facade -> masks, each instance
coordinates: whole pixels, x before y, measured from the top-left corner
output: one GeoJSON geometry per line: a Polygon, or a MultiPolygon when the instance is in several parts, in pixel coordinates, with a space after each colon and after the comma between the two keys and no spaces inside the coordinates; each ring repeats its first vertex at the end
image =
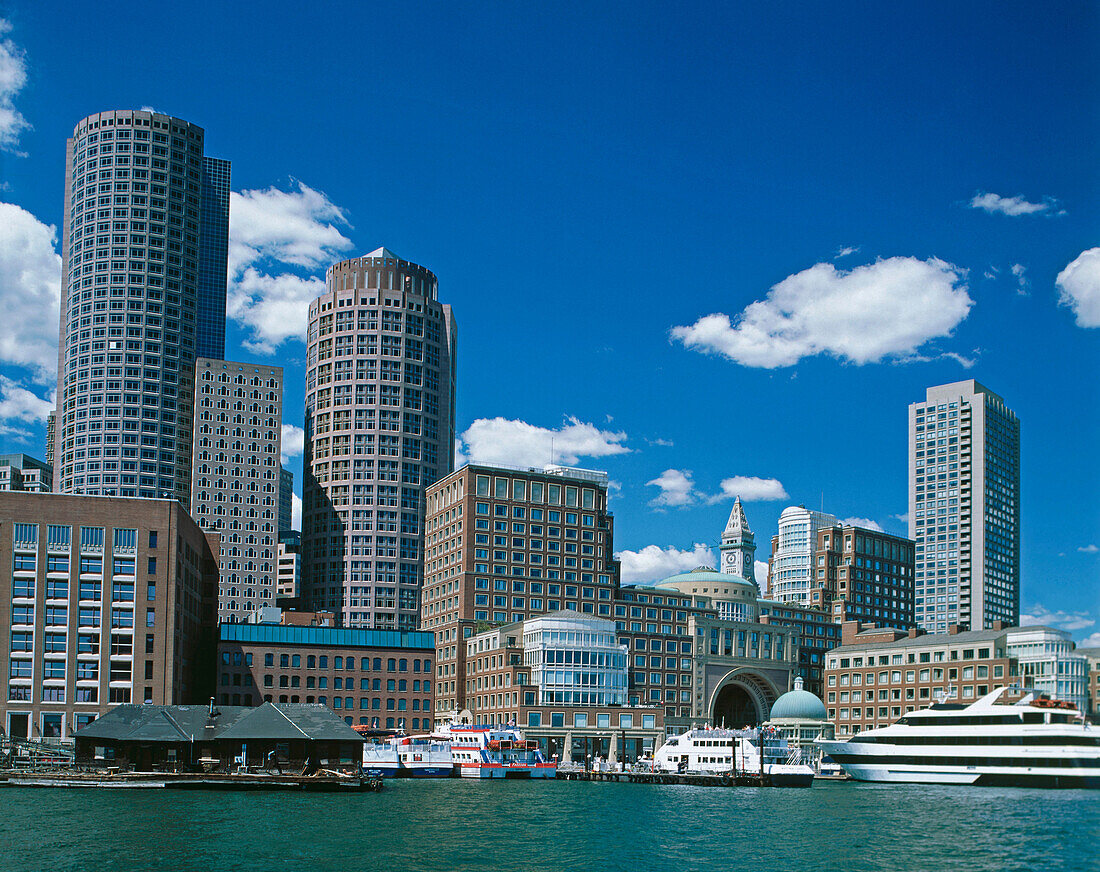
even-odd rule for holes
{"type": "Polygon", "coordinates": [[[207,277],[208,296],[225,287],[223,250],[228,243],[228,200],[207,198],[228,185],[228,165],[220,160],[215,168],[203,155],[204,131],[196,125],[151,111],[118,110],[99,113],[80,120],[68,142],[62,254],[63,259],[54,480],[58,492],[156,498],[169,495],[190,506],[194,365],[198,348],[217,344],[217,324],[199,314],[200,274],[207,277]],[[203,183],[215,169],[226,178],[203,183]]]}
{"type": "Polygon", "coordinates": [[[56,434],[56,410],[52,410],[47,414],[46,457],[46,464],[51,468],[51,486],[52,482],[55,454],[56,434]]]}
{"type": "Polygon", "coordinates": [[[289,530],[280,533],[277,549],[277,585],[276,594],[279,599],[296,599],[300,597],[301,585],[301,542],[300,535],[297,531],[289,530]]]}
{"type": "Polygon", "coordinates": [[[742,579],[753,584],[759,593],[759,586],[755,578],[755,537],[749,526],[739,495],[735,500],[727,525],[722,534],[719,549],[719,571],[742,579]]]}
{"type": "Polygon", "coordinates": [[[927,388],[925,400],[909,405],[909,537],[915,541],[915,620],[930,632],[944,632],[951,623],[984,630],[998,620],[1010,625],[1018,624],[1020,595],[1020,422],[1000,397],[973,380],[927,388]]]}
{"type": "Polygon", "coordinates": [[[560,467],[521,470],[470,464],[428,487],[425,529],[425,580],[421,619],[422,629],[434,631],[437,649],[437,708],[444,712],[466,709],[466,639],[492,624],[516,622],[550,611],[572,608],[583,615],[611,617],[618,568],[613,556],[613,518],[607,510],[607,477],[604,473],[560,467]]]}
{"type": "Polygon", "coordinates": [[[821,695],[824,684],[825,653],[840,645],[841,628],[828,612],[806,606],[761,599],[758,603],[759,621],[768,624],[791,628],[795,633],[795,643],[797,647],[797,675],[802,678],[807,692],[821,695]]]}
{"type": "Polygon", "coordinates": [[[1006,638],[1006,649],[1009,656],[1016,659],[1021,683],[1025,688],[1045,694],[1054,699],[1072,702],[1082,712],[1087,712],[1089,704],[1089,659],[1082,653],[1075,651],[1071,636],[1068,632],[1044,626],[1028,626],[1009,629],[1006,638]]]}
{"type": "Polygon", "coordinates": [[[336,627],[271,624],[221,624],[218,646],[217,700],[224,705],[259,705],[264,702],[287,703],[316,703],[327,705],[348,723],[389,730],[430,731],[433,725],[433,681],[434,647],[431,633],[371,630],[336,627]]]}
{"type": "Polygon", "coordinates": [[[912,540],[871,529],[840,524],[818,529],[813,564],[815,576],[809,602],[815,608],[826,611],[837,625],[850,620],[860,620],[905,630],[914,625],[914,544],[912,540]]]}
{"type": "Polygon", "coordinates": [[[48,493],[52,491],[53,470],[49,464],[25,454],[0,455],[0,491],[25,491],[41,493],[48,493]]]}
{"type": "Polygon", "coordinates": [[[280,466],[278,502],[278,516],[277,529],[280,535],[285,531],[293,531],[293,484],[294,478],[293,471],[280,466]]]}
{"type": "Polygon", "coordinates": [[[953,624],[945,634],[927,634],[919,628],[911,628],[906,634],[894,629],[864,628],[860,621],[843,624],[843,644],[826,656],[826,709],[839,737],[892,723],[909,711],[928,707],[940,696],[965,704],[974,701],[995,689],[1017,684],[1017,661],[1008,651],[1008,633],[1003,626],[985,630],[966,631],[953,624]]]}
{"type": "Polygon", "coordinates": [[[367,256],[337,263],[326,272],[326,292],[310,304],[307,350],[302,542],[304,593],[314,608],[332,608],[346,626],[410,630],[419,625],[423,576],[424,489],[450,472],[453,466],[456,329],[451,307],[438,301],[438,284],[433,272],[380,248],[367,256]]]}
{"type": "Polygon", "coordinates": [[[204,156],[202,163],[202,188],[198,272],[198,287],[196,313],[196,355],[217,360],[224,359],[228,269],[228,251],[231,168],[230,161],[204,156]]]}
{"type": "Polygon", "coordinates": [[[177,501],[6,492],[0,498],[0,619],[6,641],[0,647],[0,674],[7,676],[7,689],[0,707],[0,724],[9,737],[69,739],[74,732],[115,705],[125,703],[204,704],[212,687],[213,662],[203,654],[212,647],[217,584],[217,538],[205,535],[177,501]]]}
{"type": "Polygon", "coordinates": [[[195,403],[193,477],[191,490],[193,515],[202,528],[221,535],[221,580],[219,588],[218,613],[220,621],[240,621],[251,609],[276,603],[277,528],[283,375],[283,368],[201,358],[197,359],[195,371],[195,403]]]}
{"type": "Polygon", "coordinates": [[[1088,667],[1088,675],[1087,682],[1089,702],[1088,707],[1088,713],[1095,724],[1100,717],[1100,647],[1076,648],[1076,653],[1085,657],[1088,667]]]}
{"type": "Polygon", "coordinates": [[[778,534],[772,538],[772,551],[768,566],[768,598],[779,602],[791,604],[810,604],[814,579],[813,560],[819,530],[824,527],[831,527],[837,525],[837,520],[833,515],[809,510],[802,506],[786,508],[781,514],[778,524],[778,534]]]}
{"type": "Polygon", "coordinates": [[[819,696],[804,689],[802,680],[800,676],[794,680],[794,688],[777,699],[769,716],[768,725],[783,739],[787,741],[788,747],[799,750],[803,761],[820,759],[821,754],[814,744],[817,739],[832,739],[836,736],[833,724],[829,722],[826,708],[819,696]]]}

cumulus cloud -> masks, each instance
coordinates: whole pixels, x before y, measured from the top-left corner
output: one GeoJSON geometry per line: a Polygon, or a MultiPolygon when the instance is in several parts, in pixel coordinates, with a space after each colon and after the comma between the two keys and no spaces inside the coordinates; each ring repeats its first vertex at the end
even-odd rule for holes
{"type": "Polygon", "coordinates": [[[857,253],[860,251],[860,247],[856,246],[855,247],[849,246],[842,246],[837,251],[835,257],[837,259],[849,256],[857,253]]]}
{"type": "Polygon", "coordinates": [[[896,514],[891,516],[904,524],[908,525],[911,518],[911,514],[907,512],[906,513],[896,514]]]}
{"type": "Polygon", "coordinates": [[[251,329],[252,337],[243,344],[256,353],[269,353],[288,339],[305,337],[309,302],[325,290],[323,278],[309,274],[323,269],[353,245],[337,225],[348,226],[346,214],[323,193],[293,179],[291,190],[285,191],[273,187],[231,193],[230,216],[228,317],[251,329]]]}
{"type": "Polygon", "coordinates": [[[767,586],[768,570],[768,561],[754,560],[754,576],[758,589],[763,592],[767,586]]]}
{"type": "Polygon", "coordinates": [[[973,303],[967,292],[966,271],[936,258],[895,257],[841,271],[829,263],[821,263],[788,277],[771,288],[764,300],[752,303],[733,318],[721,312],[704,316],[691,325],[672,327],[671,337],[689,348],[725,357],[744,366],[772,369],[796,364],[802,358],[825,354],[859,365],[891,358],[902,360],[912,358],[932,339],[948,336],[966,317],[973,303]]]}
{"type": "Polygon", "coordinates": [[[681,572],[688,571],[701,565],[713,568],[715,564],[714,552],[703,543],[695,543],[691,550],[680,550],[671,545],[663,548],[657,545],[649,545],[637,551],[625,550],[615,554],[621,565],[621,580],[625,583],[644,583],[656,581],[681,572]]]}
{"type": "Polygon", "coordinates": [[[781,482],[773,478],[763,478],[752,476],[734,476],[722,480],[720,484],[720,493],[708,498],[708,502],[714,503],[740,496],[742,502],[772,501],[788,499],[789,496],[781,482]]]}
{"type": "Polygon", "coordinates": [[[1095,622],[1087,612],[1081,611],[1068,612],[1063,610],[1050,611],[1040,604],[1036,603],[1027,612],[1020,615],[1020,626],[1045,625],[1072,632],[1093,626],[1095,622]]]}
{"type": "Polygon", "coordinates": [[[302,527],[302,499],[296,494],[292,494],[292,529],[301,531],[302,527]]]}
{"type": "Polygon", "coordinates": [[[1060,215],[1065,214],[1058,201],[1052,197],[1045,197],[1039,202],[1031,202],[1021,195],[1007,197],[992,193],[978,192],[969,202],[970,208],[979,209],[991,214],[1001,214],[1013,217],[1042,213],[1054,215],[1060,215]]]}
{"type": "Polygon", "coordinates": [[[59,306],[61,274],[61,257],[56,253],[57,231],[54,226],[45,224],[21,207],[8,203],[0,203],[0,308],[5,316],[0,321],[0,361],[29,369],[35,381],[45,384],[55,379],[57,370],[59,306]]]}
{"type": "Polygon", "coordinates": [[[1016,289],[1018,294],[1022,296],[1029,296],[1030,281],[1026,275],[1026,267],[1018,263],[1011,266],[1011,272],[1017,283],[1016,289]]]}
{"type": "Polygon", "coordinates": [[[29,433],[18,424],[43,424],[48,413],[54,409],[54,403],[52,392],[49,398],[43,399],[14,380],[7,376],[0,375],[0,435],[26,437],[29,433]]]}
{"type": "Polygon", "coordinates": [[[657,487],[661,492],[648,504],[655,507],[680,507],[688,505],[695,501],[694,485],[691,470],[679,470],[670,468],[661,473],[658,477],[646,483],[649,486],[657,487]]]}
{"type": "Polygon", "coordinates": [[[1082,553],[1093,554],[1100,552],[1100,547],[1095,544],[1090,544],[1085,546],[1081,546],[1077,548],[1077,551],[1082,553]]]}
{"type": "Polygon", "coordinates": [[[1072,309],[1075,314],[1077,326],[1089,328],[1100,327],[1100,248],[1093,248],[1083,252],[1060,272],[1056,278],[1056,285],[1060,292],[1059,303],[1072,309]]]}
{"type": "Polygon", "coordinates": [[[1076,648],[1100,648],[1100,631],[1092,633],[1076,643],[1076,648]]]}
{"type": "MultiPolygon", "coordinates": [[[[14,99],[26,84],[27,78],[25,53],[11,39],[0,39],[0,149],[12,151],[17,147],[20,135],[31,126],[14,106],[14,99]]],[[[0,37],[4,37],[12,28],[11,22],[0,17],[0,37]]]]}
{"type": "Polygon", "coordinates": [[[849,517],[841,520],[841,524],[846,525],[850,525],[880,532],[884,532],[884,528],[877,522],[871,519],[859,517],[849,517]]]}
{"type": "Polygon", "coordinates": [[[454,469],[458,469],[466,465],[468,461],[461,438],[456,437],[454,441],[454,469]]]}
{"type": "Polygon", "coordinates": [[[501,417],[475,420],[463,434],[456,445],[456,451],[471,462],[541,467],[551,464],[576,465],[582,457],[598,458],[628,453],[630,449],[624,443],[627,438],[626,432],[601,429],[595,425],[571,416],[565,418],[561,426],[553,429],[533,425],[521,420],[506,419],[501,417]]]}
{"type": "Polygon", "coordinates": [[[283,423],[281,430],[281,451],[282,461],[285,465],[290,458],[301,455],[304,450],[304,429],[295,425],[283,423]]]}

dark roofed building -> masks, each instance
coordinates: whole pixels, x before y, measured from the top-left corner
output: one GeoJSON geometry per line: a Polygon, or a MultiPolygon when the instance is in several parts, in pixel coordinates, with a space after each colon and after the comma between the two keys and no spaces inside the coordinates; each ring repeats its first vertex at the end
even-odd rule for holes
{"type": "Polygon", "coordinates": [[[325,706],[318,704],[263,704],[257,707],[239,706],[189,706],[121,705],[99,718],[75,735],[77,761],[87,765],[128,766],[141,771],[157,768],[199,768],[226,769],[236,763],[262,767],[272,751],[280,767],[300,770],[307,759],[322,766],[355,765],[361,760],[362,737],[325,706]]]}

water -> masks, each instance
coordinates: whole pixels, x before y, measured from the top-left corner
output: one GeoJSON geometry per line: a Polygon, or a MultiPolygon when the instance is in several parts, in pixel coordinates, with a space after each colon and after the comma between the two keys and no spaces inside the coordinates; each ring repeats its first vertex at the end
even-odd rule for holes
{"type": "Polygon", "coordinates": [[[1100,792],[820,783],[809,789],[720,788],[567,782],[480,782],[456,779],[447,781],[387,781],[382,793],[348,795],[7,788],[0,790],[0,871],[28,870],[201,870],[207,872],[282,870],[507,870],[511,872],[750,870],[1024,870],[1100,870],[1100,792]]]}

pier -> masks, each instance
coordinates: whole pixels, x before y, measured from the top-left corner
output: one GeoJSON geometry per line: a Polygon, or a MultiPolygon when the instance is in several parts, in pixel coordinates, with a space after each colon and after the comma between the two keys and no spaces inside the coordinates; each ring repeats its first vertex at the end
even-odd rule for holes
{"type": "Polygon", "coordinates": [[[609,771],[559,768],[555,777],[560,780],[650,784],[671,784],[724,787],[743,786],[767,787],[773,786],[771,778],[765,774],[722,774],[676,773],[644,771],[609,771]]]}
{"type": "Polygon", "coordinates": [[[164,789],[254,791],[353,792],[378,791],[382,789],[382,778],[351,776],[326,773],[310,775],[282,775],[263,773],[178,773],[156,772],[60,771],[13,771],[0,774],[0,787],[25,787],[87,789],[164,789]]]}

